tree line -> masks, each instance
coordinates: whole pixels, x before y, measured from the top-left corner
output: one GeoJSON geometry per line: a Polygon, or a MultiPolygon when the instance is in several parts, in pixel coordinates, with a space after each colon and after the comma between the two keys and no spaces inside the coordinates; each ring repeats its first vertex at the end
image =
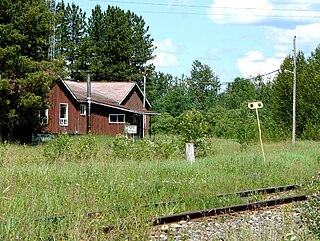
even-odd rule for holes
{"type": "MultiPolygon", "coordinates": [[[[260,76],[253,77],[248,79],[238,77],[232,82],[227,85],[224,91],[219,92],[220,85],[219,76],[215,75],[211,67],[196,60],[191,67],[190,76],[174,77],[169,74],[157,73],[150,77],[147,89],[149,98],[155,110],[159,111],[162,115],[154,118],[152,125],[153,133],[160,133],[185,134],[186,130],[181,126],[192,114],[197,121],[189,120],[193,129],[199,129],[200,136],[212,136],[235,139],[244,147],[254,141],[258,141],[258,129],[255,111],[250,110],[247,106],[249,102],[262,101],[265,106],[259,110],[259,114],[264,140],[279,141],[291,138],[293,113],[293,56],[288,55],[284,60],[278,72],[274,78],[264,79],[260,76]]],[[[303,52],[297,52],[297,67],[296,116],[296,137],[303,140],[320,140],[320,75],[319,71],[320,65],[320,45],[306,58],[303,52]]]]}
{"type": "MultiPolygon", "coordinates": [[[[57,2],[53,0],[0,0],[0,133],[3,139],[27,141],[30,133],[41,131],[42,127],[39,123],[39,113],[49,107],[46,101],[47,93],[57,79],[64,78],[83,81],[87,69],[91,72],[93,81],[134,81],[142,84],[143,75],[147,73],[147,96],[155,111],[162,114],[152,119],[152,133],[186,134],[186,128],[198,130],[187,138],[195,139],[199,136],[213,136],[237,139],[241,145],[245,146],[257,138],[255,113],[247,109],[247,103],[253,101],[262,101],[265,107],[260,110],[260,114],[264,138],[271,140],[282,140],[290,137],[292,122],[292,74],[286,70],[293,71],[293,56],[287,56],[283,62],[280,71],[274,79],[264,80],[259,76],[249,79],[237,77],[222,92],[220,78],[210,66],[195,59],[191,64],[190,75],[178,77],[165,73],[155,71],[154,66],[146,64],[154,57],[153,37],[148,33],[149,28],[142,17],[131,11],[125,11],[118,7],[108,5],[104,12],[99,4],[92,11],[88,19],[85,11],[75,4],[67,4],[63,1],[57,2]]],[[[303,139],[320,140],[319,104],[320,76],[318,72],[320,61],[320,47],[317,47],[307,59],[302,51],[297,54],[297,137],[303,139]]]]}

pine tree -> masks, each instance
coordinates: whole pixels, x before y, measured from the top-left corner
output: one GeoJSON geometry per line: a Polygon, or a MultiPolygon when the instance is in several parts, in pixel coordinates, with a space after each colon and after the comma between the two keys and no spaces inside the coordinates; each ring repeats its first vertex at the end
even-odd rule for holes
{"type": "Polygon", "coordinates": [[[108,9],[103,13],[100,6],[96,6],[89,19],[88,34],[88,56],[93,79],[100,81],[125,81],[123,80],[141,81],[147,61],[153,58],[152,54],[154,49],[152,42],[154,42],[150,35],[143,19],[132,12],[128,11],[126,12],[118,7],[108,6],[108,9]]]}
{"type": "Polygon", "coordinates": [[[38,126],[38,122],[37,118],[39,111],[47,109],[46,96],[55,77],[52,72],[55,68],[54,64],[48,61],[49,40],[52,33],[52,27],[51,22],[52,16],[45,0],[6,0],[0,2],[0,106],[0,133],[2,138],[11,140],[18,139],[24,141],[30,140],[31,134],[38,126]]]}
{"type": "Polygon", "coordinates": [[[55,47],[55,58],[63,58],[65,65],[69,71],[69,74],[72,79],[78,79],[83,77],[83,73],[82,71],[85,67],[86,52],[84,47],[84,43],[86,36],[86,15],[79,6],[75,5],[74,3],[65,5],[64,1],[58,3],[56,9],[55,37],[57,43],[55,47]]]}
{"type": "Polygon", "coordinates": [[[215,75],[210,66],[202,63],[200,61],[196,60],[194,61],[193,62],[191,72],[191,76],[188,80],[190,97],[194,99],[195,105],[195,107],[199,109],[204,110],[207,103],[206,104],[208,97],[212,94],[217,95],[218,90],[220,86],[219,77],[215,75]]]}

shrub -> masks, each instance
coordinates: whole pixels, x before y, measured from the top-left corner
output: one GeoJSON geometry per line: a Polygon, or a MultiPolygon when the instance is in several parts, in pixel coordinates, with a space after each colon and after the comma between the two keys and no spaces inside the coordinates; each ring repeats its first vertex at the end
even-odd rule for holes
{"type": "Polygon", "coordinates": [[[154,152],[159,160],[168,160],[177,159],[182,156],[182,151],[184,147],[184,144],[182,140],[179,136],[163,136],[154,141],[154,152]]]}
{"type": "Polygon", "coordinates": [[[194,142],[198,139],[203,137],[207,134],[208,130],[208,125],[205,118],[201,112],[196,110],[197,109],[191,109],[193,110],[188,110],[182,113],[179,117],[178,131],[181,136],[186,143],[191,142],[195,143],[194,142]]]}
{"type": "Polygon", "coordinates": [[[194,144],[195,146],[195,156],[197,157],[201,157],[212,156],[216,153],[213,152],[212,146],[211,139],[207,137],[203,137],[198,139],[197,139],[194,144]]]}
{"type": "Polygon", "coordinates": [[[98,150],[98,146],[94,136],[90,134],[89,135],[81,136],[78,141],[76,147],[75,154],[75,158],[79,160],[86,160],[91,158],[95,158],[97,155],[98,150]]]}
{"type": "Polygon", "coordinates": [[[320,125],[318,124],[313,124],[309,122],[304,126],[304,129],[301,136],[303,140],[320,140],[320,125]]]}
{"type": "Polygon", "coordinates": [[[72,144],[71,139],[67,133],[62,133],[64,134],[58,134],[57,138],[54,139],[45,145],[45,146],[43,154],[46,160],[50,162],[65,161],[70,155],[71,146],[72,144]]]}
{"type": "Polygon", "coordinates": [[[158,160],[168,160],[179,158],[181,154],[181,148],[183,145],[181,139],[175,136],[161,137],[156,140],[152,142],[150,139],[146,138],[139,140],[133,141],[129,139],[122,135],[117,135],[113,142],[112,149],[114,156],[120,159],[125,160],[132,160],[143,161],[152,159],[156,156],[158,160]]]}
{"type": "Polygon", "coordinates": [[[257,140],[259,130],[258,130],[256,118],[252,112],[252,111],[248,109],[248,107],[243,105],[240,109],[237,110],[237,117],[235,126],[236,132],[236,140],[241,146],[241,150],[245,150],[249,144],[250,144],[255,140],[257,140]]]}
{"type": "Polygon", "coordinates": [[[166,113],[162,113],[160,116],[156,116],[152,118],[153,123],[151,125],[151,132],[155,134],[175,134],[176,130],[177,120],[177,118],[176,118],[165,112],[166,113]]]}

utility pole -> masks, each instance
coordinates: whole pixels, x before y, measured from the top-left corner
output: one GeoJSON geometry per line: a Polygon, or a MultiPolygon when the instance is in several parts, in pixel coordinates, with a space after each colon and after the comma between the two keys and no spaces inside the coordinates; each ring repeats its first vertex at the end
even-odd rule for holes
{"type": "Polygon", "coordinates": [[[90,72],[88,69],[87,74],[87,133],[89,134],[91,131],[91,83],[90,76],[90,72]]]}
{"type": "Polygon", "coordinates": [[[293,60],[294,67],[293,72],[293,106],[292,111],[293,115],[292,126],[292,144],[295,144],[296,128],[296,36],[294,36],[293,43],[293,48],[294,53],[293,60]]]}
{"type": "Polygon", "coordinates": [[[143,77],[144,84],[143,93],[143,125],[142,136],[144,139],[145,135],[146,121],[145,109],[146,107],[145,103],[146,101],[146,72],[143,77]]]}

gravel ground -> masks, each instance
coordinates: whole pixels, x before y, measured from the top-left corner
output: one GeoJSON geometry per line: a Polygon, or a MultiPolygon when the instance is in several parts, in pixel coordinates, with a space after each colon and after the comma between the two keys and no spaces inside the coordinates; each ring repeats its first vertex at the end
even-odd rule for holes
{"type": "Polygon", "coordinates": [[[150,241],[164,241],[168,240],[177,241],[189,241],[222,240],[274,240],[308,240],[307,236],[307,232],[302,226],[299,213],[295,212],[294,204],[287,204],[272,208],[260,210],[255,212],[250,211],[234,215],[228,215],[196,221],[184,221],[167,225],[157,226],[153,228],[152,233],[150,237],[150,241]]]}

